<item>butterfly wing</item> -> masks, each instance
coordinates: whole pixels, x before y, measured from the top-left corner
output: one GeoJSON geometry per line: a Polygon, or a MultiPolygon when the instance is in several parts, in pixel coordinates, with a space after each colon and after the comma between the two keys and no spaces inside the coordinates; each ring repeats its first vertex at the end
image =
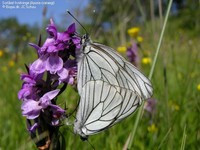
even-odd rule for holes
{"type": "Polygon", "coordinates": [[[95,134],[105,129],[110,127],[122,119],[126,117],[132,113],[138,107],[140,100],[141,102],[141,97],[135,93],[130,90],[111,85],[109,83],[99,80],[95,80],[97,81],[89,81],[83,86],[82,93],[76,120],[74,127],[75,133],[77,133],[82,136],[81,137],[85,138],[89,135],[95,134]]]}
{"type": "Polygon", "coordinates": [[[84,47],[85,48],[81,57],[81,58],[78,63],[78,90],[80,95],[81,95],[82,87],[89,81],[101,80],[107,82],[112,85],[121,87],[132,90],[132,91],[136,92],[144,99],[151,97],[153,89],[152,88],[150,81],[140,72],[139,72],[137,68],[126,60],[116,52],[116,51],[109,47],[101,44],[95,43],[91,43],[84,47]]]}

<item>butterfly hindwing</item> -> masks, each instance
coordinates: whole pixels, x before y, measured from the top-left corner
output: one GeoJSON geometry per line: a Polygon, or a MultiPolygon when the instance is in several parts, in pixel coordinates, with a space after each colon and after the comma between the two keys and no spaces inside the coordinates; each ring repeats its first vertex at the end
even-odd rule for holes
{"type": "Polygon", "coordinates": [[[107,128],[108,128],[129,115],[137,108],[141,99],[138,95],[130,90],[129,90],[111,85],[106,82],[99,80],[95,81],[89,81],[84,85],[79,106],[80,107],[77,113],[77,117],[82,115],[81,119],[77,119],[76,126],[75,131],[83,137],[86,135],[90,135],[95,134],[107,128]],[[80,130],[76,130],[78,127],[80,130]],[[88,94],[88,90],[89,92],[91,94],[88,94]]]}

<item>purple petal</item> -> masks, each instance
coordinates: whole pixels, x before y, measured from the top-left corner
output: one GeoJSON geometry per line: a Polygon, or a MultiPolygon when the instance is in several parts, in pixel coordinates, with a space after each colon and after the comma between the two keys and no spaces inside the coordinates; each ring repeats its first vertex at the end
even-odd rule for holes
{"type": "Polygon", "coordinates": [[[70,77],[67,82],[69,83],[67,84],[73,85],[74,83],[74,77],[70,77]]]}
{"type": "Polygon", "coordinates": [[[75,23],[72,24],[68,27],[67,32],[69,34],[74,34],[75,30],[76,32],[75,23]]]}
{"type": "Polygon", "coordinates": [[[48,58],[44,57],[40,57],[40,58],[33,62],[34,63],[30,66],[30,70],[33,72],[37,73],[38,74],[43,73],[46,69],[46,59],[48,58]]]}
{"type": "Polygon", "coordinates": [[[57,44],[57,50],[63,50],[68,47],[63,43],[62,44],[61,42],[57,44]]]}
{"type": "Polygon", "coordinates": [[[51,123],[53,123],[51,124],[55,126],[59,124],[60,120],[61,117],[65,114],[65,110],[56,105],[52,105],[51,103],[50,107],[51,105],[50,109],[52,112],[52,116],[53,118],[51,123]]]}
{"type": "Polygon", "coordinates": [[[50,45],[49,47],[48,45],[47,52],[52,53],[53,52],[57,52],[59,50],[56,46],[52,45],[50,45]]]}
{"type": "Polygon", "coordinates": [[[67,69],[63,68],[61,70],[56,73],[59,75],[59,79],[62,81],[68,78],[69,72],[67,69]]]}
{"type": "Polygon", "coordinates": [[[129,59],[129,61],[133,63],[137,66],[138,62],[139,62],[138,51],[138,47],[136,43],[133,43],[132,46],[127,49],[127,56],[129,59]]]}
{"type": "Polygon", "coordinates": [[[51,125],[54,126],[58,126],[60,121],[61,120],[53,118],[51,121],[51,125]]]}
{"type": "Polygon", "coordinates": [[[28,83],[31,84],[35,84],[36,82],[30,75],[26,74],[21,74],[21,80],[23,80],[23,81],[28,83]]]}
{"type": "Polygon", "coordinates": [[[48,26],[46,29],[50,36],[51,37],[55,39],[57,39],[57,29],[54,23],[53,24],[53,20],[51,20],[51,24],[49,25],[48,26]]]}
{"type": "Polygon", "coordinates": [[[47,93],[43,95],[40,99],[41,104],[43,108],[45,108],[51,104],[51,100],[56,97],[60,90],[56,89],[58,90],[54,90],[47,93]]]}
{"type": "Polygon", "coordinates": [[[60,107],[56,105],[51,104],[50,106],[52,106],[50,108],[53,114],[54,119],[55,118],[58,118],[65,113],[65,110],[60,107]]]}
{"type": "Polygon", "coordinates": [[[74,44],[75,44],[77,49],[80,49],[81,46],[79,45],[81,45],[80,42],[81,41],[80,38],[73,38],[72,40],[74,44]]]}
{"type": "Polygon", "coordinates": [[[64,33],[59,33],[58,36],[58,40],[61,42],[62,41],[66,42],[70,40],[71,39],[69,33],[67,32],[62,32],[64,33]]]}
{"type": "Polygon", "coordinates": [[[18,99],[23,99],[30,95],[32,90],[30,89],[32,88],[27,88],[29,87],[26,88],[22,88],[18,93],[18,99]]]}
{"type": "Polygon", "coordinates": [[[58,71],[62,69],[63,65],[63,60],[57,55],[52,55],[50,56],[49,56],[46,62],[46,68],[48,72],[49,70],[51,74],[54,74],[58,71]]]}
{"type": "Polygon", "coordinates": [[[29,43],[29,45],[36,49],[38,51],[40,51],[40,47],[37,45],[33,43],[29,43]]]}
{"type": "Polygon", "coordinates": [[[39,126],[39,123],[34,123],[29,129],[28,127],[29,132],[33,132],[32,133],[36,131],[36,130],[39,126]]]}
{"type": "Polygon", "coordinates": [[[144,109],[150,113],[154,113],[155,109],[156,109],[156,105],[157,101],[156,99],[151,98],[147,100],[144,106],[144,109]]]}
{"type": "Polygon", "coordinates": [[[77,63],[76,60],[72,60],[70,59],[66,61],[64,65],[64,68],[68,68],[66,69],[70,68],[77,67],[77,63]]]}
{"type": "Polygon", "coordinates": [[[42,108],[43,107],[39,106],[39,102],[37,101],[32,100],[30,99],[31,100],[26,100],[23,102],[21,107],[23,116],[26,116],[28,120],[29,119],[34,119],[38,117],[42,108]]]}
{"type": "Polygon", "coordinates": [[[55,39],[53,38],[47,38],[45,42],[41,48],[41,51],[46,51],[50,46],[54,46],[55,42],[55,39]]]}
{"type": "Polygon", "coordinates": [[[46,98],[51,100],[56,97],[56,96],[59,92],[61,90],[58,89],[56,90],[55,90],[48,92],[42,96],[42,98],[46,98]]]}

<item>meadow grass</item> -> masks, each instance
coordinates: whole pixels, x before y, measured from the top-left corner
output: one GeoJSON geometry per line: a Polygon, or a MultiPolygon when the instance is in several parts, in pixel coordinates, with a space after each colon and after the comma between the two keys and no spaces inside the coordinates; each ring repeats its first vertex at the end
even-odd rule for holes
{"type": "MultiPolygon", "coordinates": [[[[146,111],[143,111],[143,116],[140,121],[132,145],[132,149],[143,150],[149,149],[151,150],[158,149],[167,150],[188,149],[193,150],[200,149],[200,119],[199,115],[200,111],[200,92],[197,88],[197,85],[200,84],[200,70],[199,72],[200,64],[200,45],[197,38],[190,38],[184,31],[174,28],[173,25],[167,27],[160,53],[158,54],[158,58],[152,78],[152,82],[154,90],[153,98],[157,99],[156,107],[156,111],[151,118],[146,111]]],[[[21,116],[21,112],[20,107],[21,103],[17,98],[17,93],[20,88],[22,83],[19,79],[19,73],[25,71],[24,63],[31,63],[37,56],[30,51],[25,54],[19,55],[18,60],[12,68],[7,65],[12,56],[2,57],[0,59],[1,68],[0,73],[0,83],[1,87],[0,94],[0,150],[13,149],[27,150],[36,149],[27,132],[25,118],[21,116]]],[[[117,150],[121,150],[123,147],[134,125],[137,116],[133,114],[122,122],[103,132],[89,137],[89,142],[81,140],[78,135],[73,135],[73,126],[71,125],[65,126],[61,128],[62,132],[66,139],[66,149],[84,149],[82,150],[92,149],[92,144],[96,149],[117,150]]],[[[142,28],[142,33],[145,38],[144,42],[142,44],[142,48],[150,53],[152,57],[155,53],[156,45],[158,40],[158,36],[160,32],[152,33],[149,26],[149,28],[142,28]]],[[[78,94],[73,88],[69,87],[64,94],[60,97],[59,102],[62,106],[65,102],[69,112],[73,110],[78,102],[78,94]]],[[[141,65],[144,73],[147,77],[150,70],[151,65],[141,65]]],[[[69,118],[69,124],[72,124],[75,114],[69,118]]]]}

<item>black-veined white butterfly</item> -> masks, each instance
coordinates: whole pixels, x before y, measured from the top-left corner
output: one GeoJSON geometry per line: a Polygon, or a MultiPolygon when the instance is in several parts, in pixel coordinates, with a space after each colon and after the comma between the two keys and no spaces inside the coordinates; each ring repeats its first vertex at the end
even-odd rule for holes
{"type": "Polygon", "coordinates": [[[74,124],[74,132],[80,135],[83,139],[87,139],[88,136],[98,133],[112,126],[118,122],[122,120],[134,112],[139,105],[141,104],[142,100],[150,98],[153,92],[153,90],[150,81],[130,63],[121,56],[116,51],[109,47],[98,43],[92,43],[87,34],[82,37],[82,47],[79,54],[77,52],[78,62],[78,67],[77,84],[78,90],[80,97],[80,101],[74,124]]]}

